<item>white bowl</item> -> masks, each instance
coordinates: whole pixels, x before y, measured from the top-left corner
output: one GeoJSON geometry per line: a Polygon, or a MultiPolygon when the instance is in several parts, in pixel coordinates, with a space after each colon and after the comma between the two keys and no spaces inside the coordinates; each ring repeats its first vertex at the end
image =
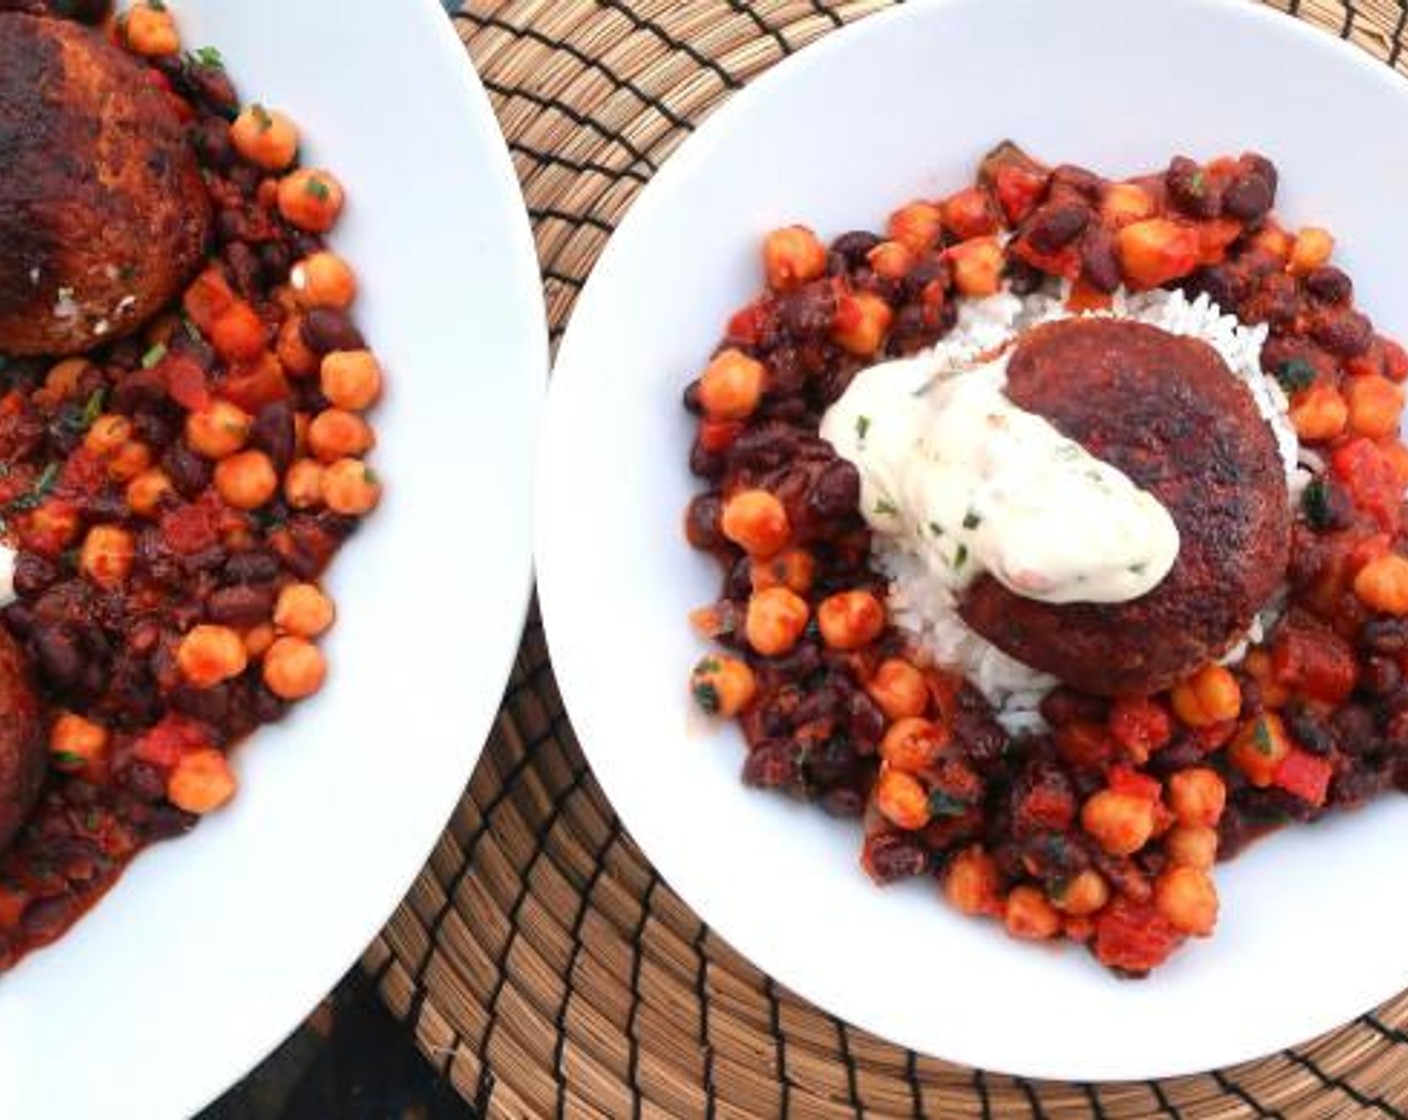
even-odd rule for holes
{"type": "Polygon", "coordinates": [[[681,390],[707,359],[728,315],[760,287],[758,248],[768,228],[803,220],[826,236],[881,225],[890,209],[915,196],[938,196],[970,181],[979,155],[1006,136],[1051,162],[1072,161],[1116,174],[1161,168],[1179,151],[1203,157],[1261,149],[1283,170],[1282,214],[1333,228],[1365,309],[1390,334],[1408,330],[1408,212],[1408,85],[1368,55],[1259,5],[1201,0],[954,0],[898,7],[836,34],[770,72],[706,123],[651,183],[613,238],[579,304],[556,365],[545,427],[537,527],[540,589],[557,674],[588,758],[627,827],[674,888],[735,947],[791,988],[857,1025],[941,1058],[1019,1074],[1074,1079],[1119,1079],[1185,1073],[1256,1057],[1338,1025],[1408,984],[1408,893],[1401,888],[1408,801],[1390,797],[1362,812],[1269,839],[1218,873],[1225,915],[1213,940],[1192,944],[1147,982],[1120,982],[1074,946],[1061,951],[1011,942],[996,925],[958,917],[925,882],[880,891],[858,868],[859,829],[739,783],[743,746],[737,732],[690,720],[684,682],[703,648],[687,627],[685,612],[717,595],[715,564],[686,547],[680,522],[694,485],[685,468],[692,427],[679,402],[681,390]]]}
{"type": "Polygon", "coordinates": [[[333,170],[347,184],[348,212],[333,241],[362,279],[356,317],[388,370],[388,398],[374,416],[381,442],[374,459],[388,486],[385,504],[339,556],[330,578],[342,616],[328,644],[332,672],[326,693],[238,750],[241,794],[191,835],[148,851],[73,932],[0,978],[0,1117],[150,1120],[191,1114],[240,1076],[298,1023],[353,962],[412,883],[467,782],[500,699],[520,633],[530,581],[530,482],[536,414],[547,371],[546,333],[535,253],[516,178],[489,105],[443,12],[431,0],[388,6],[368,0],[173,0],[186,45],[219,47],[243,95],[286,110],[301,126],[309,159],[333,170]]]}

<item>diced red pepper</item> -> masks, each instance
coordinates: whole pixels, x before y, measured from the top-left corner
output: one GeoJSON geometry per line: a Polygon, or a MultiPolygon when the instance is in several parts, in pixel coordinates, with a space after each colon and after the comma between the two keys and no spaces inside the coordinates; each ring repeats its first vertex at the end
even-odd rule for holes
{"type": "Polygon", "coordinates": [[[183,306],[188,316],[201,332],[208,337],[217,319],[235,303],[236,297],[220,269],[213,264],[196,277],[183,296],[183,306]]]}
{"type": "Polygon", "coordinates": [[[27,896],[21,892],[0,885],[0,928],[13,926],[18,923],[29,900],[27,896]]]}
{"type": "Polygon", "coordinates": [[[1166,961],[1182,942],[1183,937],[1151,903],[1136,903],[1124,897],[1116,897],[1096,918],[1094,947],[1097,958],[1106,967],[1138,975],[1145,974],[1166,961]]]}
{"type": "Polygon", "coordinates": [[[1077,720],[1057,728],[1055,739],[1057,753],[1068,765],[1088,769],[1100,769],[1109,763],[1118,753],[1118,745],[1109,731],[1103,724],[1091,721],[1077,720]]]}
{"type": "Polygon", "coordinates": [[[81,447],[69,456],[61,469],[55,488],[56,492],[69,497],[89,497],[98,493],[108,481],[107,469],[103,462],[81,447]]]}
{"type": "Polygon", "coordinates": [[[166,543],[174,552],[184,555],[192,555],[213,547],[219,542],[220,516],[218,498],[214,503],[203,501],[184,505],[165,513],[161,520],[161,532],[166,543]]]}
{"type": "Polygon", "coordinates": [[[1074,280],[1081,272],[1081,261],[1078,247],[1072,243],[1053,253],[1041,253],[1024,240],[1016,239],[1009,244],[1009,250],[1014,256],[1042,272],[1048,275],[1074,280]]]}
{"type": "Polygon", "coordinates": [[[163,767],[173,767],[184,752],[199,747],[208,747],[211,742],[211,730],[203,723],[175,713],[167,715],[147,733],[137,740],[132,753],[139,760],[163,767]]]}
{"type": "Polygon", "coordinates": [[[1067,311],[1078,314],[1091,311],[1108,311],[1113,305],[1113,294],[1103,291],[1078,278],[1073,281],[1066,303],[1067,311]]]}
{"type": "Polygon", "coordinates": [[[165,386],[167,393],[173,401],[189,411],[200,411],[210,406],[211,397],[204,371],[196,361],[184,355],[168,353],[154,370],[165,386]]]}
{"type": "Polygon", "coordinates": [[[1144,761],[1151,754],[1166,745],[1172,733],[1172,721],[1166,709],[1155,701],[1143,698],[1127,698],[1116,701],[1112,707],[1109,718],[1110,729],[1116,740],[1138,761],[1144,761]]]}
{"type": "Polygon", "coordinates": [[[1272,646],[1272,669],[1275,680],[1285,688],[1334,705],[1343,702],[1353,690],[1357,674],[1354,650],[1346,640],[1331,630],[1315,627],[1287,625],[1282,627],[1272,646]]]}
{"type": "Polygon", "coordinates": [[[762,339],[770,311],[765,301],[759,300],[735,312],[728,322],[727,333],[727,341],[732,344],[747,347],[757,346],[762,339]]]}
{"type": "Polygon", "coordinates": [[[1333,768],[1330,762],[1298,748],[1292,748],[1276,770],[1273,780],[1274,785],[1317,807],[1324,806],[1333,772],[1333,768]]]}
{"type": "Polygon", "coordinates": [[[1161,783],[1156,779],[1126,766],[1116,765],[1110,769],[1107,779],[1108,788],[1113,792],[1126,794],[1151,800],[1156,800],[1161,796],[1162,788],[1161,783]]]}
{"type": "Polygon", "coordinates": [[[1402,496],[1393,464],[1369,438],[1359,438],[1342,445],[1331,453],[1331,470],[1334,477],[1342,483],[1356,506],[1372,516],[1384,531],[1392,532],[1397,529],[1402,496]]]}
{"type": "Polygon", "coordinates": [[[1197,229],[1199,246],[1198,253],[1198,263],[1206,266],[1220,263],[1225,259],[1227,247],[1240,236],[1244,228],[1242,224],[1234,219],[1226,218],[1218,218],[1198,223],[1197,229]]]}
{"type": "Polygon", "coordinates": [[[236,364],[220,387],[220,394],[238,407],[251,414],[257,413],[266,405],[287,399],[292,392],[282,367],[277,358],[267,352],[253,362],[236,364]]]}
{"type": "Polygon", "coordinates": [[[728,421],[706,419],[700,421],[698,434],[700,446],[706,451],[713,453],[726,451],[734,442],[743,429],[743,424],[739,421],[728,421]]]}
{"type": "Polygon", "coordinates": [[[995,193],[1010,225],[1016,226],[1029,215],[1035,207],[1047,185],[1047,175],[1023,166],[1007,165],[998,168],[995,173],[995,193]]]}

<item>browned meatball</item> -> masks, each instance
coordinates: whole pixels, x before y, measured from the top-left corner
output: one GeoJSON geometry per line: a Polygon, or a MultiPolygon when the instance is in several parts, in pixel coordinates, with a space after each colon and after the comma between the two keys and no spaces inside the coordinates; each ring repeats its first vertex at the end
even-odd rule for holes
{"type": "Polygon", "coordinates": [[[1019,342],[1009,364],[1007,393],[1017,405],[1046,417],[1056,428],[1151,492],[1167,507],[1181,534],[1180,552],[1171,571],[1157,587],[1138,599],[1121,603],[1050,604],[1019,597],[988,576],[976,581],[960,607],[967,624],[1009,654],[1084,691],[1104,695],[1147,694],[1169,686],[1230,648],[1284,577],[1289,555],[1290,517],[1284,473],[1273,436],[1246,389],[1206,342],[1172,335],[1146,324],[1095,319],[1074,319],[1037,327],[1019,342]]]}
{"type": "Polygon", "coordinates": [[[202,259],[211,218],[209,201],[194,154],[169,97],[155,86],[147,69],[89,29],[64,21],[0,12],[0,354],[77,354],[100,342],[131,333],[182,288],[202,259]]]}
{"type": "Polygon", "coordinates": [[[0,629],[0,853],[4,850],[22,825],[36,798],[45,769],[45,749],[38,705],[20,650],[4,631],[0,629]]]}

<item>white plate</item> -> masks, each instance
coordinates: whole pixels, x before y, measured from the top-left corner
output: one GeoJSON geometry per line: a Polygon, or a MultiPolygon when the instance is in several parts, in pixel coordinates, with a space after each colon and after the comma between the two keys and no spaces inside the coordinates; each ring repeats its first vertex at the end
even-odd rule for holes
{"type": "Polygon", "coordinates": [[[107,898],[62,941],[0,978],[0,1117],[158,1120],[191,1114],[241,1075],[286,1034],[349,967],[407,890],[464,788],[498,704],[522,625],[530,578],[530,488],[534,423],[547,369],[546,333],[535,253],[516,179],[491,109],[443,12],[430,0],[388,6],[371,0],[173,0],[187,46],[218,45],[244,95],[288,111],[303,129],[309,158],[332,169],[348,186],[348,212],[333,241],[358,269],[363,289],[355,314],[388,370],[389,397],[374,417],[381,440],[375,461],[387,481],[387,501],[338,558],[331,580],[342,614],[329,646],[332,674],[326,693],[237,752],[242,790],[234,804],[186,837],[144,853],[107,898]]]}
{"type": "Polygon", "coordinates": [[[1256,1057],[1340,1024],[1408,984],[1408,893],[1402,890],[1401,850],[1408,837],[1408,801],[1398,797],[1324,826],[1281,834],[1219,872],[1224,918],[1213,941],[1193,944],[1146,983],[1119,982],[1082,951],[1035,948],[1009,941],[996,925],[959,918],[925,883],[879,891],[858,868],[859,829],[740,784],[741,738],[689,720],[685,680],[702,647],[687,628],[686,612],[717,594],[715,564],[687,548],[680,525],[693,485],[685,466],[692,428],[679,403],[681,390],[707,359],[728,315],[758,288],[760,236],[776,225],[805,220],[826,236],[882,225],[888,211],[914,196],[943,194],[969,181],[981,153],[1009,135],[1042,157],[1125,174],[1165,166],[1171,155],[1265,150],[1283,170],[1282,213],[1333,228],[1366,310],[1391,334],[1408,330],[1408,211],[1408,87],[1386,67],[1324,34],[1258,5],[1207,0],[957,0],[897,8],[838,33],[763,77],[698,130],[647,189],[613,239],[580,302],[558,360],[545,426],[537,525],[540,590],[557,674],[591,764],[626,825],[672,885],[730,942],[785,984],[859,1026],[945,1059],[1027,1075],[1089,1080],[1171,1075],[1256,1057]]]}

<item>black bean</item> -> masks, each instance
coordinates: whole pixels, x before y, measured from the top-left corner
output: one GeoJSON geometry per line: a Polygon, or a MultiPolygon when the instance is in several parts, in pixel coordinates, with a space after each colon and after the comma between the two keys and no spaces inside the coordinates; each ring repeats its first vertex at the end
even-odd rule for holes
{"type": "Polygon", "coordinates": [[[739,556],[727,573],[723,585],[722,594],[726,598],[745,605],[752,593],[752,560],[746,556],[739,556]]]}
{"type": "Polygon", "coordinates": [[[1082,278],[1092,287],[1101,292],[1114,292],[1119,286],[1122,279],[1114,235],[1102,224],[1092,224],[1086,231],[1081,243],[1082,278]]]}
{"type": "Polygon", "coordinates": [[[1370,320],[1361,313],[1348,309],[1341,309],[1316,318],[1311,322],[1311,336],[1322,346],[1336,356],[1343,358],[1357,357],[1368,350],[1373,340],[1373,329],[1370,320]]]}
{"type": "Polygon", "coordinates": [[[1311,271],[1305,278],[1305,285],[1312,297],[1324,303],[1335,304],[1349,303],[1353,295],[1353,286],[1351,278],[1341,269],[1331,266],[1323,266],[1311,271]]]}
{"type": "Polygon", "coordinates": [[[781,327],[795,339],[807,339],[829,335],[836,313],[836,297],[834,288],[829,281],[819,281],[803,287],[782,297],[778,305],[778,316],[781,327]]]}
{"type": "Polygon", "coordinates": [[[856,511],[860,499],[861,482],[858,470],[851,462],[838,459],[827,466],[816,479],[808,494],[808,505],[810,510],[823,519],[839,518],[856,511]]]}
{"type": "Polygon", "coordinates": [[[1056,728],[1078,721],[1103,722],[1108,715],[1109,705],[1107,700],[1064,686],[1058,686],[1044,696],[1039,705],[1040,713],[1047,723],[1056,728]]]}
{"type": "Polygon", "coordinates": [[[1408,650],[1408,620],[1392,617],[1381,617],[1368,620],[1361,626],[1359,638],[1361,642],[1377,653],[1395,654],[1408,650]]]}
{"type": "Polygon", "coordinates": [[[174,838],[190,831],[199,819],[195,816],[169,805],[158,805],[152,809],[144,832],[149,840],[158,841],[174,838]]]}
{"type": "Polygon", "coordinates": [[[207,617],[213,622],[246,630],[267,621],[273,613],[274,597],[272,589],[240,585],[220,589],[211,594],[206,604],[207,617]]]}
{"type": "Polygon", "coordinates": [[[819,800],[819,805],[824,812],[835,818],[857,818],[862,815],[865,804],[865,798],[859,790],[846,786],[840,786],[824,791],[819,800]]]}
{"type": "Polygon", "coordinates": [[[693,547],[703,550],[713,550],[723,547],[728,543],[722,532],[721,522],[722,508],[722,497],[716,492],[696,494],[687,508],[685,520],[686,538],[693,547]]]}
{"type": "Polygon", "coordinates": [[[227,118],[233,118],[239,103],[238,96],[226,71],[221,66],[207,66],[193,60],[185,69],[186,84],[196,98],[208,108],[227,118]]]}
{"type": "Polygon", "coordinates": [[[1199,294],[1205,293],[1213,303],[1225,311],[1233,311],[1247,298],[1250,288],[1250,281],[1244,272],[1224,263],[1202,268],[1193,273],[1182,285],[1189,298],[1194,298],[1199,294]]]}
{"type": "Polygon", "coordinates": [[[1259,153],[1249,152],[1242,155],[1241,162],[1248,170],[1260,176],[1268,185],[1274,195],[1278,187],[1279,179],[1279,173],[1273,162],[1259,153]]]}
{"type": "Polygon", "coordinates": [[[179,688],[170,694],[169,701],[172,707],[192,718],[212,725],[224,723],[227,719],[230,707],[231,687],[223,683],[207,689],[179,688]]]}
{"type": "MultiPolygon", "coordinates": [[[[183,329],[173,333],[168,345],[171,352],[187,357],[194,361],[207,373],[213,372],[217,363],[217,357],[213,349],[204,337],[191,331],[183,329]]],[[[164,385],[159,378],[155,378],[159,385],[164,389],[164,385]]]]}
{"type": "Polygon", "coordinates": [[[873,753],[884,734],[886,723],[884,713],[864,691],[856,690],[851,692],[846,701],[847,730],[859,754],[866,755],[873,753]]]}
{"type": "Polygon", "coordinates": [[[1171,162],[1165,176],[1169,197],[1185,213],[1200,218],[1216,218],[1221,211],[1221,199],[1219,193],[1214,190],[1202,166],[1187,157],[1177,156],[1171,162]]]}
{"type": "Polygon", "coordinates": [[[1286,708],[1286,727],[1299,745],[1312,754],[1323,757],[1332,753],[1336,746],[1336,737],[1331,728],[1303,705],[1295,704],[1286,708]]]}
{"type": "Polygon", "coordinates": [[[284,718],[290,709],[290,704],[273,694],[262,684],[255,684],[250,691],[250,711],[253,718],[262,724],[278,722],[284,718]]]}
{"type": "Polygon", "coordinates": [[[211,465],[183,442],[178,441],[170,446],[163,458],[163,466],[178,494],[187,499],[193,499],[200,495],[210,484],[212,473],[211,465]]]}
{"type": "Polygon", "coordinates": [[[22,552],[15,563],[13,578],[13,588],[20,597],[33,598],[41,594],[58,580],[60,573],[52,562],[34,553],[22,552]]]}
{"type": "Polygon", "coordinates": [[[34,899],[25,908],[21,917],[21,925],[26,937],[36,940],[48,940],[55,937],[77,916],[78,910],[77,900],[70,894],[62,894],[54,896],[34,899]]]}
{"type": "Polygon", "coordinates": [[[760,788],[794,788],[799,784],[801,776],[797,747],[792,743],[783,741],[763,744],[750,751],[743,768],[743,780],[745,784],[760,788]]]}
{"type": "Polygon", "coordinates": [[[1402,682],[1402,673],[1394,659],[1380,655],[1371,655],[1364,662],[1359,679],[1359,685],[1365,691],[1375,696],[1382,696],[1393,692],[1402,682]]]}
{"type": "Polygon", "coordinates": [[[227,582],[246,586],[274,581],[279,576],[281,569],[278,559],[264,551],[254,550],[246,552],[237,553],[229,558],[224,567],[223,576],[227,582]]]}
{"type": "Polygon", "coordinates": [[[1040,289],[1046,279],[1045,274],[1034,266],[1015,257],[1010,257],[1005,265],[1004,274],[1013,293],[1019,296],[1029,295],[1040,289]]]}
{"type": "Polygon", "coordinates": [[[267,285],[276,286],[288,279],[293,262],[292,256],[288,248],[280,242],[271,241],[261,244],[258,248],[258,256],[262,279],[267,285]]]}
{"type": "Polygon", "coordinates": [[[305,315],[300,325],[300,335],[304,343],[316,354],[321,356],[334,351],[360,350],[365,348],[365,340],[360,332],[344,312],[327,308],[313,308],[305,315]]]}
{"type": "Polygon", "coordinates": [[[795,457],[801,445],[801,433],[787,425],[779,423],[767,423],[750,427],[740,434],[728,451],[728,466],[735,470],[766,471],[775,470],[785,465],[795,457]]]}
{"type": "Polygon", "coordinates": [[[703,406],[699,399],[700,385],[700,380],[696,378],[687,385],[682,395],[682,402],[686,410],[691,414],[697,416],[702,416],[704,412],[703,406]]]}
{"type": "Polygon", "coordinates": [[[1222,197],[1222,209],[1230,216],[1248,222],[1258,221],[1271,210],[1274,197],[1274,189],[1264,176],[1256,171],[1247,171],[1238,175],[1228,186],[1222,197]]]}
{"type": "Polygon", "coordinates": [[[61,690],[73,688],[81,683],[87,665],[78,642],[62,625],[43,624],[32,637],[32,648],[39,674],[52,686],[61,690]]]}
{"type": "Polygon", "coordinates": [[[910,837],[896,833],[880,833],[867,838],[864,851],[866,865],[873,878],[879,883],[886,884],[922,875],[930,868],[930,858],[922,845],[910,837]]]}
{"type": "Polygon", "coordinates": [[[293,411],[287,401],[275,401],[260,410],[256,417],[250,433],[250,440],[253,446],[267,453],[280,475],[286,471],[293,461],[295,455],[296,437],[293,411]]]}
{"type": "Polygon", "coordinates": [[[1098,202],[1103,184],[1100,177],[1088,169],[1073,164],[1061,164],[1052,171],[1050,181],[1051,193],[1056,194],[1066,191],[1079,194],[1091,202],[1098,202]]]}
{"type": "Polygon", "coordinates": [[[1087,227],[1091,214],[1090,207],[1080,202],[1053,202],[1038,208],[1026,222],[1022,235],[1030,246],[1040,254],[1056,253],[1074,240],[1087,227]]]}
{"type": "Polygon", "coordinates": [[[725,472],[727,461],[726,456],[722,453],[708,450],[696,439],[691,449],[689,463],[691,472],[700,479],[716,480],[722,477],[725,472]]]}
{"type": "Polygon", "coordinates": [[[838,256],[844,263],[847,270],[862,266],[867,263],[867,254],[880,243],[880,238],[871,232],[858,230],[843,234],[835,239],[831,244],[829,252],[838,256]]]}
{"type": "Polygon", "coordinates": [[[821,669],[823,662],[822,654],[814,638],[803,638],[788,654],[768,660],[769,667],[779,679],[793,681],[805,680],[821,669]]]}
{"type": "Polygon", "coordinates": [[[192,140],[199,159],[204,163],[219,172],[225,172],[236,159],[236,153],[230,138],[228,124],[216,117],[203,117],[192,126],[192,140]]]}
{"type": "Polygon", "coordinates": [[[259,292],[260,266],[256,254],[249,244],[241,240],[230,240],[224,247],[222,254],[236,291],[246,298],[252,298],[259,292]]]}
{"type": "Polygon", "coordinates": [[[129,766],[121,775],[122,782],[128,791],[140,801],[155,802],[162,800],[166,792],[166,782],[161,772],[148,763],[136,762],[129,766]]]}

